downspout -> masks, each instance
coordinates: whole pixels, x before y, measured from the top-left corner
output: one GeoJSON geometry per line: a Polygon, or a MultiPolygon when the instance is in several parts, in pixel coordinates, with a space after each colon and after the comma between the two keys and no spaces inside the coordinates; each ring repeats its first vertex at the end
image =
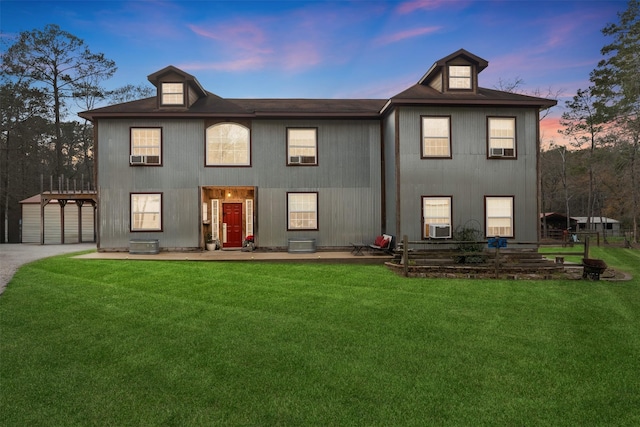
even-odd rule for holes
{"type": "Polygon", "coordinates": [[[538,213],[536,220],[536,225],[538,240],[542,240],[546,233],[546,217],[541,210],[542,202],[542,191],[540,157],[541,153],[540,132],[540,111],[539,107],[536,111],[536,121],[537,125],[536,130],[536,187],[537,201],[536,199],[537,206],[536,210],[538,213]],[[540,218],[543,218],[544,227],[540,228],[540,218]]]}
{"type": "Polygon", "coordinates": [[[394,143],[395,147],[395,171],[396,189],[395,202],[396,220],[395,233],[398,239],[402,235],[401,222],[401,185],[400,178],[401,180],[400,167],[400,126],[399,122],[400,120],[399,107],[394,110],[395,120],[394,127],[395,125],[395,139],[394,143]]]}

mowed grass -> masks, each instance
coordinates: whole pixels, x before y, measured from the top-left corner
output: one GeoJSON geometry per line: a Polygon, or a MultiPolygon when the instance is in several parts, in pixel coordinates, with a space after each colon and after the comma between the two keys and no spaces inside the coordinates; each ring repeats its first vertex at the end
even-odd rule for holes
{"type": "Polygon", "coordinates": [[[630,282],[452,280],[401,278],[382,266],[249,263],[118,261],[76,259],[66,255],[39,261],[21,268],[0,298],[0,426],[216,426],[300,426],[551,425],[555,426],[640,425],[640,251],[594,248],[591,254],[635,275],[630,282]]]}

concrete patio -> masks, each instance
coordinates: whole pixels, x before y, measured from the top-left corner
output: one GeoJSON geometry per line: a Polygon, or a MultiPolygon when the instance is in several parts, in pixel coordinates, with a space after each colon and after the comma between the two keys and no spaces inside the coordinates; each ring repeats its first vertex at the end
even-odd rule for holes
{"type": "Polygon", "coordinates": [[[234,261],[287,262],[314,262],[337,263],[381,264],[392,259],[390,255],[364,251],[360,256],[348,251],[318,251],[314,253],[290,253],[283,251],[262,251],[244,252],[240,250],[216,250],[214,251],[194,251],[182,252],[162,251],[157,254],[131,254],[127,252],[95,252],[81,255],[77,258],[89,259],[138,260],[171,261],[221,261],[230,262],[234,261]]]}

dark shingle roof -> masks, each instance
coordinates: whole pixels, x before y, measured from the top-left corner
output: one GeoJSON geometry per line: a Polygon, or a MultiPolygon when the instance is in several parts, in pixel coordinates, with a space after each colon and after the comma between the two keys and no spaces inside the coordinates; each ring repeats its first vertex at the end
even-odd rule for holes
{"type": "Polygon", "coordinates": [[[291,118],[304,117],[327,118],[377,118],[399,105],[479,105],[512,106],[547,108],[556,104],[555,100],[540,98],[483,88],[479,88],[475,91],[454,91],[440,92],[426,84],[428,79],[433,78],[448,61],[460,57],[476,64],[478,72],[487,67],[487,61],[464,50],[464,48],[436,62],[418,83],[389,99],[225,99],[203,89],[195,77],[173,66],[169,66],[149,76],[149,81],[158,87],[162,78],[178,75],[196,91],[199,99],[188,107],[158,107],[157,97],[154,97],[81,112],[79,116],[91,120],[98,118],[151,117],[224,117],[249,118],[253,117],[274,118],[284,117],[291,118]]]}
{"type": "Polygon", "coordinates": [[[208,92],[207,96],[200,99],[187,109],[183,107],[173,108],[158,108],[155,97],[96,109],[80,113],[80,116],[91,120],[103,117],[170,117],[174,116],[205,117],[231,116],[236,117],[352,117],[377,118],[386,100],[366,99],[362,100],[354,99],[225,99],[208,92]]]}
{"type": "Polygon", "coordinates": [[[390,100],[389,105],[407,104],[434,105],[494,105],[517,106],[547,108],[556,104],[556,101],[547,99],[479,87],[477,93],[467,91],[442,93],[431,87],[420,84],[415,85],[400,93],[394,96],[390,100]]]}
{"type": "Polygon", "coordinates": [[[365,100],[357,99],[234,99],[229,100],[258,116],[322,116],[366,116],[377,117],[386,100],[364,99],[365,100]]]}
{"type": "Polygon", "coordinates": [[[376,118],[383,112],[396,105],[497,105],[548,108],[556,104],[557,101],[478,87],[478,93],[465,92],[455,93],[442,93],[428,86],[417,84],[387,100],[383,99],[225,99],[211,93],[200,99],[189,108],[158,108],[155,97],[119,104],[82,112],[79,116],[91,120],[95,118],[146,117],[266,117],[310,117],[329,118],[333,117],[376,118]]]}

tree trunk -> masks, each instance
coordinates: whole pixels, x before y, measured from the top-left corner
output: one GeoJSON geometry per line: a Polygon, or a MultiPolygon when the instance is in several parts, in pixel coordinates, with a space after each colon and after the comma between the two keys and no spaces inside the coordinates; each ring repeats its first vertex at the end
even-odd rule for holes
{"type": "Polygon", "coordinates": [[[637,154],[640,150],[640,138],[637,133],[635,136],[630,159],[631,186],[632,204],[632,221],[633,225],[632,234],[632,240],[634,244],[638,244],[638,238],[637,234],[638,226],[637,222],[639,213],[638,188],[636,165],[637,154]]]}
{"type": "Polygon", "coordinates": [[[6,145],[3,157],[0,161],[0,174],[1,172],[0,181],[0,243],[6,243],[5,239],[7,231],[5,226],[8,214],[9,192],[8,184],[9,182],[9,160],[10,142],[11,132],[7,130],[6,137],[6,145]]]}
{"type": "Polygon", "coordinates": [[[55,159],[54,176],[61,176],[63,171],[62,166],[63,161],[62,138],[60,115],[61,104],[60,99],[60,93],[58,85],[57,75],[55,75],[53,79],[54,108],[55,118],[55,159]]]}

